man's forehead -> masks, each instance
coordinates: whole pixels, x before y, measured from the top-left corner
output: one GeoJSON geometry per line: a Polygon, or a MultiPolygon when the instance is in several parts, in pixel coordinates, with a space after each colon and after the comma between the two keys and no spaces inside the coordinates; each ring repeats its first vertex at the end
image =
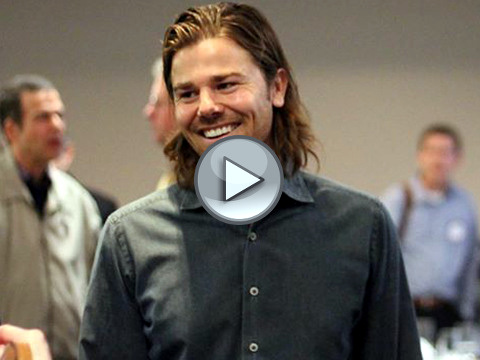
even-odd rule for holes
{"type": "Polygon", "coordinates": [[[439,133],[435,133],[426,136],[423,141],[419,150],[420,152],[425,151],[451,151],[458,152],[455,142],[453,138],[447,134],[439,133]]]}
{"type": "Polygon", "coordinates": [[[450,135],[442,133],[434,133],[427,135],[424,139],[423,143],[424,145],[443,144],[453,144],[454,140],[450,135]]]}
{"type": "Polygon", "coordinates": [[[185,81],[190,81],[189,77],[197,71],[216,77],[228,76],[233,73],[239,74],[250,71],[252,65],[256,66],[249,52],[240,46],[234,41],[228,38],[222,37],[215,37],[201,40],[178,51],[174,56],[172,60],[172,69],[171,74],[172,82],[174,86],[185,81]]]}
{"type": "Polygon", "coordinates": [[[63,109],[63,103],[59,94],[57,90],[53,89],[42,89],[34,91],[25,91],[21,93],[20,97],[23,110],[40,108],[44,106],[55,107],[59,107],[63,109]]]}

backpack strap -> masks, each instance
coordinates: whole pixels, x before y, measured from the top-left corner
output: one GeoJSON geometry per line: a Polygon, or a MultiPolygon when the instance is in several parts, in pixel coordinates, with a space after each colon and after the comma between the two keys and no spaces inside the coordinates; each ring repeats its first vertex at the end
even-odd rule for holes
{"type": "Polygon", "coordinates": [[[403,211],[399,223],[398,232],[400,241],[402,242],[404,237],[408,222],[413,203],[413,195],[411,187],[408,181],[403,182],[404,204],[403,211]]]}

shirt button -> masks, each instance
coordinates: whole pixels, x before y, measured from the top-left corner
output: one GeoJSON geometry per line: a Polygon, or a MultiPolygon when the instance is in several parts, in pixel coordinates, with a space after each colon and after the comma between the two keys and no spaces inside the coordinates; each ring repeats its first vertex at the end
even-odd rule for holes
{"type": "Polygon", "coordinates": [[[255,232],[251,232],[248,236],[248,239],[253,242],[257,240],[257,234],[255,232]]]}
{"type": "Polygon", "coordinates": [[[258,351],[259,347],[257,343],[253,342],[249,344],[249,350],[254,353],[258,351]]]}
{"type": "Polygon", "coordinates": [[[257,287],[253,286],[254,287],[251,287],[249,291],[250,295],[255,296],[257,296],[259,293],[259,289],[257,287]]]}

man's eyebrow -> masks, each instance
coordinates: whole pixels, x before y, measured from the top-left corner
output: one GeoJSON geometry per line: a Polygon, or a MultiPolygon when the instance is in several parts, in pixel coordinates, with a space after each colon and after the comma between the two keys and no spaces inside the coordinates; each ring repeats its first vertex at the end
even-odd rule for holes
{"type": "Polygon", "coordinates": [[[223,74],[214,76],[213,78],[215,82],[223,81],[224,80],[229,77],[243,77],[243,74],[236,72],[230,72],[232,73],[223,74]]]}
{"type": "Polygon", "coordinates": [[[33,113],[33,116],[37,117],[40,116],[48,116],[52,114],[55,114],[62,117],[63,115],[64,117],[66,112],[65,109],[60,109],[58,110],[40,110],[36,112],[33,113]]]}
{"type": "MultiPolygon", "coordinates": [[[[229,72],[231,73],[227,73],[213,76],[212,79],[214,83],[219,82],[224,80],[229,77],[235,76],[240,77],[241,77],[245,76],[241,73],[237,72],[229,72]]],[[[179,83],[173,86],[173,90],[175,93],[175,91],[193,87],[194,86],[192,82],[188,81],[187,82],[179,83]]]]}
{"type": "Polygon", "coordinates": [[[177,84],[173,86],[173,91],[175,92],[182,89],[189,88],[193,87],[193,86],[192,82],[188,82],[190,81],[186,82],[185,82],[177,84]]]}

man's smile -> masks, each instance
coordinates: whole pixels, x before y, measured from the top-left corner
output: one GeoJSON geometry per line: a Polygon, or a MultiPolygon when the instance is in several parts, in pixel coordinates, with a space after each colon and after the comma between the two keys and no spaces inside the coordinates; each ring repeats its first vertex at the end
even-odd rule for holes
{"type": "Polygon", "coordinates": [[[227,134],[231,132],[235,129],[241,124],[238,123],[234,123],[236,124],[221,125],[214,128],[211,128],[207,130],[202,130],[201,133],[205,137],[209,139],[210,139],[222,136],[227,134]]]}

